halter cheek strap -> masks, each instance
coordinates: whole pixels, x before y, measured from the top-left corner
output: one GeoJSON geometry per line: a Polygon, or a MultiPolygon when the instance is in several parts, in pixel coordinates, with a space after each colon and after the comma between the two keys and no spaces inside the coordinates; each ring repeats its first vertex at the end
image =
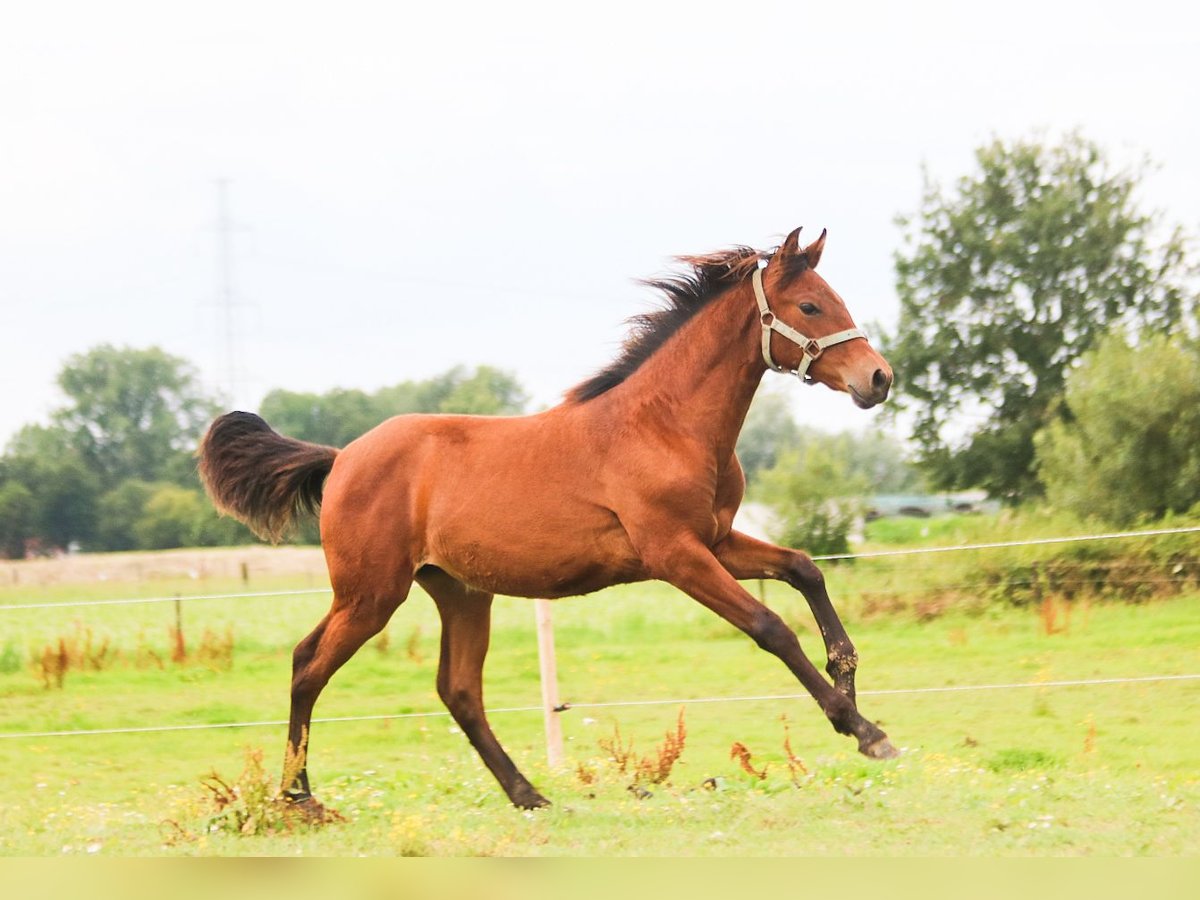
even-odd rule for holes
{"type": "Polygon", "coordinates": [[[814,339],[806,336],[782,321],[770,310],[762,283],[762,268],[753,271],[752,281],[762,327],[762,354],[768,367],[775,371],[791,373],[804,380],[808,369],[827,347],[859,338],[867,340],[867,335],[859,328],[852,328],[814,339]],[[794,370],[775,364],[770,349],[771,335],[773,331],[801,347],[803,354],[801,364],[794,370]]]}

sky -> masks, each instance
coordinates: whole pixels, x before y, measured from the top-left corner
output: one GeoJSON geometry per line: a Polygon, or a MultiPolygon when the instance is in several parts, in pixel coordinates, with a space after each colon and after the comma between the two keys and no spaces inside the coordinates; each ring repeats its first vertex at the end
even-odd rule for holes
{"type": "MultiPolygon", "coordinates": [[[[538,407],[550,404],[617,353],[627,317],[650,308],[656,297],[636,280],[668,272],[672,256],[740,244],[769,247],[798,224],[812,237],[830,231],[820,269],[863,326],[894,327],[899,311],[892,261],[902,236],[894,216],[918,209],[924,172],[944,183],[972,171],[974,149],[994,138],[1052,137],[1076,128],[1121,163],[1154,159],[1139,202],[1200,234],[1200,11],[1182,3],[768,2],[445,3],[49,3],[5,4],[0,23],[0,445],[65,402],[54,381],[68,357],[100,344],[162,348],[195,364],[209,390],[249,409],[269,390],[366,389],[433,376],[455,365],[492,365],[515,372],[538,407]],[[218,203],[221,181],[228,201],[233,353],[225,335],[218,203]]],[[[771,375],[801,422],[829,431],[861,427],[874,419],[841,396],[771,375]]]]}

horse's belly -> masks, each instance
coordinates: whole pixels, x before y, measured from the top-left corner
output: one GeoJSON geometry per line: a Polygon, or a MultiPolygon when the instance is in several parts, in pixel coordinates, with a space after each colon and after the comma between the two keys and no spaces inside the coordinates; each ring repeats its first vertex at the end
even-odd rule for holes
{"type": "Polygon", "coordinates": [[[480,521],[450,523],[431,540],[428,561],[475,589],[511,596],[556,598],[588,593],[616,584],[640,580],[646,577],[643,567],[616,518],[599,515],[585,517],[517,515],[502,526],[480,528],[480,521]]]}

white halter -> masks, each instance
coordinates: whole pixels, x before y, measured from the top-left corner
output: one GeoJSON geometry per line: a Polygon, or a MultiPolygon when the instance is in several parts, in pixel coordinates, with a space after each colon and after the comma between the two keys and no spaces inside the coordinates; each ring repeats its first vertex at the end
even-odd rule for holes
{"type": "Polygon", "coordinates": [[[762,269],[757,267],[751,276],[762,327],[762,347],[763,357],[768,367],[777,372],[789,372],[804,380],[808,369],[812,362],[819,358],[825,348],[854,339],[867,339],[867,335],[859,328],[852,328],[814,339],[806,336],[780,320],[770,310],[762,283],[762,269]],[[770,343],[772,330],[801,347],[803,355],[800,365],[794,370],[777,365],[771,356],[770,343]]]}

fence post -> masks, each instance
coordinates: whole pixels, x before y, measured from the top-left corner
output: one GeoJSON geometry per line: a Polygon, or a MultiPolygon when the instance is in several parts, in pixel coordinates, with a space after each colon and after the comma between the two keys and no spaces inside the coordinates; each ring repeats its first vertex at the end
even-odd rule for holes
{"type": "Polygon", "coordinates": [[[175,623],[172,645],[171,657],[174,662],[181,663],[186,660],[186,647],[183,629],[182,608],[182,602],[180,594],[176,593],[174,599],[175,623]]]}
{"type": "Polygon", "coordinates": [[[556,663],[550,601],[546,599],[535,599],[535,606],[542,699],[548,763],[551,768],[561,767],[564,760],[563,742],[559,708],[560,704],[557,684],[556,663]]]}

